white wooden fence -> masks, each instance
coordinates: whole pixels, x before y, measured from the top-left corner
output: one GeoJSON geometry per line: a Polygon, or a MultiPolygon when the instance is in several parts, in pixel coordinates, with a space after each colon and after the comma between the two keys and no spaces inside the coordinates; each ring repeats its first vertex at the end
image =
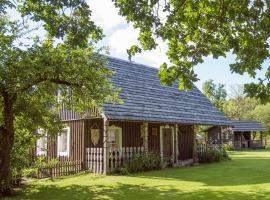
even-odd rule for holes
{"type": "MultiPolygon", "coordinates": [[[[142,147],[124,147],[122,148],[109,148],[108,151],[108,157],[106,162],[108,173],[113,172],[122,167],[124,163],[129,161],[133,159],[134,156],[138,154],[140,155],[144,153],[144,148],[142,147]]],[[[104,171],[103,149],[104,148],[86,148],[85,165],[85,169],[90,172],[93,173],[98,174],[102,174],[104,171]]]]}
{"type": "Polygon", "coordinates": [[[110,148],[109,150],[108,167],[109,172],[112,172],[122,167],[125,161],[126,162],[132,160],[135,155],[138,154],[140,155],[144,153],[144,148],[142,147],[125,147],[123,148],[116,149],[110,148]]]}
{"type": "Polygon", "coordinates": [[[223,145],[221,144],[197,144],[197,153],[199,160],[205,152],[209,150],[213,151],[217,151],[219,152],[223,151],[223,145]]]}
{"type": "Polygon", "coordinates": [[[101,148],[86,148],[85,165],[85,169],[89,171],[90,172],[97,174],[102,174],[103,172],[103,149],[101,148]]]}

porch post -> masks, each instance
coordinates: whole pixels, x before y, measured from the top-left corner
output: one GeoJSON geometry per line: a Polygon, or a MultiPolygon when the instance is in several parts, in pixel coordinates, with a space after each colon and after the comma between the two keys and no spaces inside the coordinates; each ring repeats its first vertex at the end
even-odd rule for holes
{"type": "Polygon", "coordinates": [[[105,116],[103,118],[103,174],[106,175],[109,169],[109,163],[108,161],[109,157],[108,153],[109,153],[108,151],[107,132],[109,124],[109,122],[105,116]]]}
{"type": "Polygon", "coordinates": [[[195,128],[194,130],[194,125],[191,126],[194,138],[194,140],[193,144],[194,142],[193,147],[193,161],[194,163],[198,163],[197,147],[196,137],[195,128]]]}
{"type": "Polygon", "coordinates": [[[148,152],[148,123],[147,122],[143,122],[144,133],[143,140],[144,151],[147,152],[148,152]]]}
{"type": "Polygon", "coordinates": [[[175,127],[175,142],[176,150],[175,148],[176,156],[176,164],[178,165],[179,152],[178,145],[178,124],[176,124],[175,127]]]}
{"type": "Polygon", "coordinates": [[[224,136],[222,132],[222,126],[220,126],[220,134],[221,134],[220,139],[220,143],[222,146],[223,142],[224,136]]]}
{"type": "Polygon", "coordinates": [[[261,143],[261,147],[263,147],[263,135],[261,130],[260,133],[260,137],[261,143]]]}

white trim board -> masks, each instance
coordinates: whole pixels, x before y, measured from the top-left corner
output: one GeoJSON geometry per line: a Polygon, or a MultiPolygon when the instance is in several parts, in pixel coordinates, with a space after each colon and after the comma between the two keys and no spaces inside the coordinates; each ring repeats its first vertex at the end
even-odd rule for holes
{"type": "Polygon", "coordinates": [[[175,155],[174,148],[175,150],[174,145],[174,138],[175,140],[174,134],[175,136],[174,131],[175,133],[174,128],[176,127],[172,126],[166,125],[164,126],[160,126],[160,152],[161,160],[163,160],[163,129],[165,128],[169,128],[171,129],[172,145],[172,159],[174,160],[175,155]]]}

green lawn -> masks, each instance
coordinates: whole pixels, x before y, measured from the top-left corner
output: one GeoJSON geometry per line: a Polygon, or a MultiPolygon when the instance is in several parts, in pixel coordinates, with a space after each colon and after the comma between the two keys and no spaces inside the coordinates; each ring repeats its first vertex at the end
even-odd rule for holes
{"type": "Polygon", "coordinates": [[[90,174],[73,176],[55,180],[54,182],[47,180],[38,181],[26,187],[24,193],[10,199],[18,199],[22,200],[27,199],[31,200],[35,199],[44,200],[52,199],[57,200],[70,200],[113,199],[167,199],[171,200],[175,199],[179,199],[183,200],[188,199],[196,200],[201,199],[235,199],[239,200],[260,199],[270,199],[270,150],[264,150],[233,152],[231,154],[232,160],[220,163],[203,165],[195,167],[168,169],[137,174],[133,176],[95,176],[90,174]]]}

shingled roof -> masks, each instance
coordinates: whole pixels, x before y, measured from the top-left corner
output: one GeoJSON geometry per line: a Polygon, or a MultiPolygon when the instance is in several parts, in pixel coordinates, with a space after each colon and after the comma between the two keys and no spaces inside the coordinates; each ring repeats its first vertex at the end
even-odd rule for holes
{"type": "Polygon", "coordinates": [[[121,92],[119,96],[124,102],[124,104],[104,104],[104,113],[107,118],[113,120],[128,120],[143,121],[160,122],[173,123],[196,124],[221,125],[230,125],[231,123],[224,115],[221,111],[220,111],[194,86],[192,90],[188,92],[178,90],[177,83],[172,87],[160,85],[160,82],[158,76],[158,69],[140,64],[110,57],[108,57],[108,68],[115,72],[111,80],[114,85],[121,88],[121,92]]]}
{"type": "Polygon", "coordinates": [[[267,131],[267,129],[262,126],[261,123],[260,123],[256,121],[234,121],[232,122],[233,126],[232,129],[234,132],[239,131],[267,131]]]}

